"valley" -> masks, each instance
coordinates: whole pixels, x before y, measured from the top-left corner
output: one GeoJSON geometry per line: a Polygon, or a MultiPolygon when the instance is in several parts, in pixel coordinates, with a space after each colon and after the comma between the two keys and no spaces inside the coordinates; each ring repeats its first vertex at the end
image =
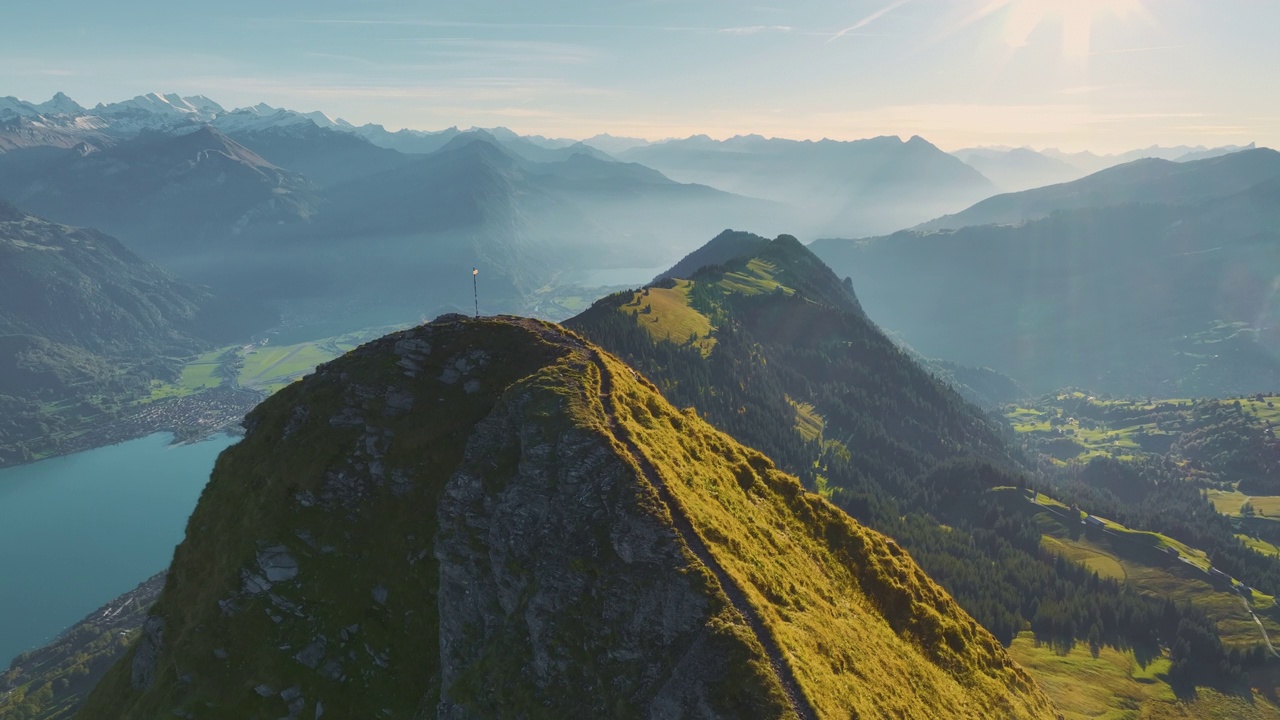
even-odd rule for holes
{"type": "MultiPolygon", "coordinates": [[[[799,139],[727,133],[655,139],[518,132],[499,126],[419,130],[261,104],[232,109],[201,95],[151,93],[89,108],[60,93],[44,104],[0,97],[0,499],[0,657],[18,656],[0,680],[0,718],[88,718],[555,717],[1280,718],[1280,439],[1280,334],[1276,320],[1280,153],[1241,141],[1098,152],[944,143],[916,134],[799,139]]],[[[747,33],[682,29],[707,41],[811,33],[754,24],[747,33]]]]}

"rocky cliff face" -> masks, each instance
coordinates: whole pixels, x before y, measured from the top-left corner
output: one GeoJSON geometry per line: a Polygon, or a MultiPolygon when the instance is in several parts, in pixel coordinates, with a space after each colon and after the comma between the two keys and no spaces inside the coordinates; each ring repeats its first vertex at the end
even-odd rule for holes
{"type": "Polygon", "coordinates": [[[673,408],[629,368],[559,327],[515,318],[470,320],[454,316],[368,344],[272,398],[250,416],[245,440],[222,455],[172,563],[166,588],[132,653],[108,674],[78,718],[251,718],[882,717],[1053,717],[1047,702],[1025,673],[891,542],[860,527],[751,450],[673,408]]]}

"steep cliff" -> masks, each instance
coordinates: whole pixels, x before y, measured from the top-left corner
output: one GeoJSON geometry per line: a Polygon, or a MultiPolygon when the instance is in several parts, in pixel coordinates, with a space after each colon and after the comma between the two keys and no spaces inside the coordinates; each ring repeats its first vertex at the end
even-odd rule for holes
{"type": "Polygon", "coordinates": [[[364,346],[278,394],[249,416],[247,438],[223,454],[176,553],[164,591],[134,648],[93,692],[80,718],[428,718],[697,717],[701,718],[1054,717],[1048,702],[1029,677],[895,543],[858,525],[758,454],[663,400],[654,387],[616,359],[557,326],[515,318],[472,320],[451,316],[364,346]]]}

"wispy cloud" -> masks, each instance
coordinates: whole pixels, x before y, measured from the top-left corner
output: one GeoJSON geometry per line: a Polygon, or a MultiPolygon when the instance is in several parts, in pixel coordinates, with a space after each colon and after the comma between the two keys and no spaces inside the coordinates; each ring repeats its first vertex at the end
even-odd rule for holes
{"type": "Polygon", "coordinates": [[[1090,52],[1089,55],[1096,56],[1137,53],[1141,53],[1157,51],[1182,49],[1190,47],[1192,45],[1168,45],[1164,46],[1135,47],[1090,52]]]}
{"type": "Polygon", "coordinates": [[[1108,85],[1085,85],[1075,86],[1058,89],[1053,93],[1058,95],[1075,96],[1091,94],[1106,90],[1112,90],[1124,87],[1124,85],[1114,84],[1108,85]]]}
{"type": "Polygon", "coordinates": [[[693,32],[716,32],[719,28],[670,25],[640,25],[618,24],[510,22],[464,21],[453,21],[422,19],[374,19],[370,18],[322,19],[296,18],[263,18],[259,21],[293,23],[316,25],[353,25],[407,27],[464,28],[510,28],[563,30],[568,29],[601,30],[637,30],[693,32]]]}
{"type": "Polygon", "coordinates": [[[598,59],[600,53],[588,47],[565,43],[517,40],[499,40],[468,38],[431,38],[418,41],[425,53],[437,56],[464,59],[493,59],[514,63],[528,63],[533,62],[567,64],[583,63],[598,59]]]}
{"type": "Polygon", "coordinates": [[[835,33],[827,42],[830,43],[844,36],[862,29],[877,21],[897,9],[913,1],[911,0],[893,0],[895,1],[877,11],[872,13],[853,24],[835,33]]]}
{"type": "Polygon", "coordinates": [[[775,32],[788,33],[794,30],[792,26],[773,25],[759,25],[755,26],[737,27],[723,28],[716,31],[721,34],[738,35],[754,35],[769,32],[775,32]]]}

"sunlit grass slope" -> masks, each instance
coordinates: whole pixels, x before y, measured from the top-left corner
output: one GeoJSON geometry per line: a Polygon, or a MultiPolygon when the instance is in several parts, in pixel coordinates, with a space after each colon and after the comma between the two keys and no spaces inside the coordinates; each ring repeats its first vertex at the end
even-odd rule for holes
{"type": "Polygon", "coordinates": [[[688,413],[677,413],[646,383],[635,381],[622,363],[610,360],[627,413],[622,420],[644,447],[722,566],[737,580],[792,658],[795,671],[811,700],[824,717],[1033,717],[1052,714],[1030,677],[1010,661],[1000,644],[961,610],[892,540],[862,527],[821,497],[804,491],[797,480],[774,469],[771,462],[688,413]]]}
{"type": "Polygon", "coordinates": [[[679,279],[672,288],[654,287],[634,292],[630,300],[623,303],[619,308],[621,312],[636,316],[640,325],[657,341],[665,340],[680,344],[690,343],[699,348],[705,357],[715,347],[715,339],[710,336],[712,325],[710,319],[689,306],[689,291],[693,282],[679,279]]]}
{"type": "MultiPolygon", "coordinates": [[[[614,673],[615,663],[647,662],[676,677],[667,657],[617,658],[610,652],[623,620],[592,614],[595,584],[645,569],[605,556],[539,558],[556,573],[582,573],[588,589],[553,606],[525,607],[527,593],[509,595],[509,623],[538,616],[544,629],[558,617],[555,607],[573,608],[573,637],[543,639],[573,650],[574,691],[550,692],[526,657],[528,634],[484,649],[481,663],[460,669],[440,665],[441,568],[456,561],[439,550],[440,537],[473,530],[442,510],[446,486],[455,494],[464,463],[492,503],[518,484],[551,492],[564,479],[590,484],[614,467],[629,468],[623,493],[609,496],[630,512],[628,524],[657,521],[668,529],[652,542],[680,542],[684,560],[670,568],[703,594],[708,643],[729,662],[727,674],[706,699],[708,713],[725,717],[792,717],[756,636],[675,526],[674,513],[685,517],[784,653],[805,696],[821,718],[1053,718],[1057,714],[1030,676],[891,540],[863,528],[757,453],[715,430],[691,412],[678,412],[626,365],[600,353],[613,392],[605,398],[594,349],[555,326],[517,319],[457,320],[387,337],[322,368],[316,377],[291,385],[254,411],[246,440],[223,454],[178,549],[155,617],[164,619],[163,639],[154,664],[154,681],[144,693],[134,687],[132,670],[138,651],[114,668],[90,699],[83,718],[253,718],[285,715],[281,692],[294,688],[310,705],[323,700],[325,718],[434,717],[441,698],[461,703],[476,717],[639,717],[644,698],[608,693],[641,682],[636,673],[614,673]],[[263,594],[244,595],[245,574],[265,547],[279,544],[296,558],[300,573],[263,594]],[[544,478],[526,478],[529,466],[593,446],[591,466],[544,478]],[[617,433],[625,432],[675,500],[663,502],[617,433]],[[397,480],[395,493],[371,480],[361,449],[384,446],[378,469],[397,480]],[[465,381],[442,381],[479,351],[494,361],[465,381]],[[325,661],[318,670],[296,659],[319,638],[325,661]],[[357,498],[333,502],[335,477],[358,488],[357,498]],[[512,450],[466,457],[463,449],[479,441],[512,450]],[[516,422],[517,432],[494,435],[487,429],[503,418],[516,422]],[[399,353],[419,341],[432,345],[427,356],[399,353]],[[440,686],[445,675],[461,678],[448,688],[440,686]]],[[[628,529],[583,516],[583,532],[606,543],[628,529]]],[[[471,534],[481,558],[499,526],[471,534]]],[[[502,572],[524,578],[531,570],[507,562],[502,572]]]]}
{"type": "Polygon", "coordinates": [[[1036,642],[1031,633],[1025,632],[1018,637],[1009,649],[1010,655],[1034,676],[1067,720],[1273,720],[1280,717],[1280,709],[1269,699],[1257,693],[1250,698],[1227,696],[1208,688],[1198,688],[1195,697],[1178,698],[1162,679],[1171,666],[1164,656],[1141,665],[1131,651],[1122,652],[1103,646],[1095,657],[1087,644],[1080,644],[1067,653],[1036,642]]]}

